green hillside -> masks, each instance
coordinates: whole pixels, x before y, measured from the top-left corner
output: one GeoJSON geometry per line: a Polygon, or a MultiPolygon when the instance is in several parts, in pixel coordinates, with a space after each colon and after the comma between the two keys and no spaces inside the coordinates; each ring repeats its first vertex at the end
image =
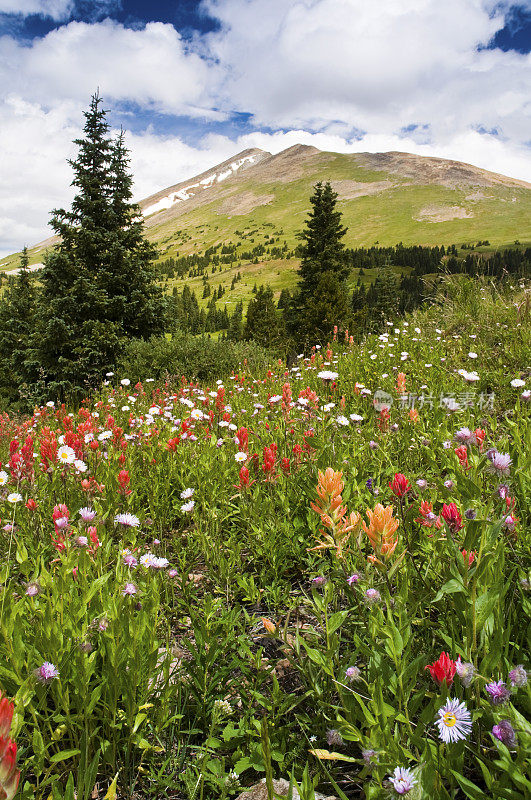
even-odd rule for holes
{"type": "MultiPolygon", "coordinates": [[[[348,230],[345,240],[346,247],[392,246],[399,242],[425,245],[474,244],[488,240],[490,250],[531,241],[531,185],[458,162],[399,153],[337,154],[299,145],[274,155],[256,149],[246,151],[198,176],[165,189],[139,203],[146,217],[146,233],[159,249],[159,262],[226,246],[234,253],[232,263],[219,265],[215,272],[207,270],[211,290],[224,288],[223,302],[229,307],[240,300],[249,301],[254,284],[271,284],[277,298],[283,288],[293,288],[298,261],[295,257],[298,231],[303,228],[313,184],[320,180],[330,180],[339,197],[338,205],[348,230]],[[150,214],[150,210],[170,197],[184,192],[185,199],[150,214]],[[231,290],[232,281],[240,272],[241,278],[231,290]]],[[[187,284],[202,298],[202,276],[166,280],[167,290],[187,284]]],[[[30,264],[40,263],[52,239],[30,250],[30,264]]],[[[0,271],[17,268],[19,253],[0,260],[0,271]]],[[[368,270],[361,282],[370,283],[374,276],[368,270]]],[[[359,276],[352,274],[353,285],[359,276]]]]}

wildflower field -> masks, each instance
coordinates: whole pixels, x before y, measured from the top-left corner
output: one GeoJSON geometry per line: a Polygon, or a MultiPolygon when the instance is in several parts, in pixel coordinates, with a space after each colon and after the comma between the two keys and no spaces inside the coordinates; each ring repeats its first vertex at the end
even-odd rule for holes
{"type": "Polygon", "coordinates": [[[530,296],[520,286],[497,290],[461,277],[445,285],[436,304],[355,345],[345,332],[288,365],[278,362],[259,375],[242,369],[207,386],[181,376],[132,384],[126,375],[109,375],[101,393],[74,409],[46,404],[27,419],[0,418],[0,511],[2,532],[0,666],[0,784],[4,797],[77,800],[125,798],[213,799],[235,797],[264,776],[271,799],[274,777],[285,776],[306,800],[317,791],[339,798],[499,798],[521,800],[531,797],[529,671],[531,444],[530,296]]]}

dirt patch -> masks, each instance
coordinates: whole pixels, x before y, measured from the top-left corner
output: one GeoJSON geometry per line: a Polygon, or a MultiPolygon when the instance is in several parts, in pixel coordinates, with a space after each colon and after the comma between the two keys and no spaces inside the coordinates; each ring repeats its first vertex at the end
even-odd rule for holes
{"type": "Polygon", "coordinates": [[[338,194],[338,200],[345,200],[353,199],[364,196],[374,195],[393,188],[396,184],[388,180],[368,182],[359,182],[354,180],[345,179],[331,182],[332,187],[338,194]]]}
{"type": "Polygon", "coordinates": [[[217,210],[217,213],[229,216],[233,216],[244,215],[252,211],[254,208],[271,203],[275,198],[274,194],[260,195],[256,195],[251,191],[245,191],[225,198],[217,210]]]}
{"type": "Polygon", "coordinates": [[[433,223],[449,221],[455,219],[460,219],[471,218],[474,216],[472,212],[467,211],[464,207],[458,206],[442,206],[430,205],[421,209],[418,215],[414,218],[416,221],[433,223]]]}
{"type": "Polygon", "coordinates": [[[384,153],[359,153],[359,163],[369,169],[380,170],[412,179],[415,184],[436,184],[452,188],[470,185],[483,187],[500,185],[518,187],[529,189],[531,184],[525,181],[515,179],[479,168],[472,165],[457,161],[433,157],[419,156],[413,154],[398,152],[388,152],[384,153]]]}

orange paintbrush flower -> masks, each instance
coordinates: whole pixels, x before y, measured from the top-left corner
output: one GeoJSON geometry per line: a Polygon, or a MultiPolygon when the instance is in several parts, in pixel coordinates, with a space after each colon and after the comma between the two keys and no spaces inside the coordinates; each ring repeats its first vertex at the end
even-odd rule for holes
{"type": "Polygon", "coordinates": [[[347,508],[343,504],[341,493],[344,487],[342,479],[342,472],[337,472],[330,467],[323,472],[319,471],[318,485],[316,490],[319,498],[318,502],[311,502],[311,508],[320,515],[321,521],[328,531],[320,530],[322,538],[313,550],[328,549],[335,550],[337,557],[341,558],[352,532],[360,527],[361,519],[357,513],[353,512],[347,517],[347,508]]]}
{"type": "Polygon", "coordinates": [[[369,526],[362,522],[363,528],[368,537],[373,548],[377,554],[387,560],[396,548],[398,542],[398,538],[395,534],[400,521],[393,517],[393,507],[389,506],[385,508],[382,504],[378,503],[373,510],[367,508],[366,512],[369,519],[369,526]]]}
{"type": "Polygon", "coordinates": [[[397,376],[396,383],[397,381],[397,394],[404,394],[406,391],[406,377],[405,373],[401,372],[397,376]]]}

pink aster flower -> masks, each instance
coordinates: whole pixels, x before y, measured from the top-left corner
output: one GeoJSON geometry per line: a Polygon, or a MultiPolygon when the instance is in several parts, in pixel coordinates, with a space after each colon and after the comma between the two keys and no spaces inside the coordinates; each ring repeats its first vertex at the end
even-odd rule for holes
{"type": "Polygon", "coordinates": [[[53,679],[59,676],[59,672],[53,664],[49,662],[44,662],[34,673],[38,681],[44,684],[49,683],[53,679]]]}
{"type": "Polygon", "coordinates": [[[506,686],[505,682],[501,680],[488,683],[485,687],[485,691],[489,694],[491,703],[495,706],[503,704],[509,699],[510,693],[506,686]]]}

